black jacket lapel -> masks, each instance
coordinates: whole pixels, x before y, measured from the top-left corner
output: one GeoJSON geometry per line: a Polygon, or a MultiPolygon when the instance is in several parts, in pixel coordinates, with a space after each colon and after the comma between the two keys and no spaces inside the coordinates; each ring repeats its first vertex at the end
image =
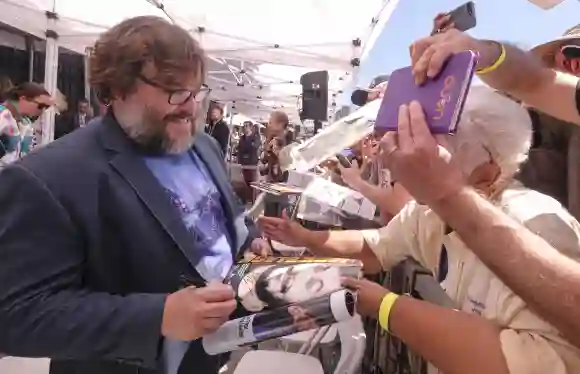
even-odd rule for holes
{"type": "Polygon", "coordinates": [[[191,234],[183,223],[178,211],[171,204],[169,198],[159,198],[167,195],[163,188],[140,157],[133,143],[129,140],[112,115],[103,118],[101,132],[104,146],[113,152],[109,162],[112,166],[128,183],[173,240],[195,270],[196,260],[190,255],[196,252],[194,241],[191,234]]]}
{"type": "Polygon", "coordinates": [[[239,206],[236,197],[231,188],[229,178],[223,166],[223,161],[219,158],[214,145],[209,142],[213,141],[209,137],[199,136],[196,141],[193,148],[196,153],[204,163],[221,195],[223,200],[222,204],[226,217],[228,230],[233,242],[231,244],[234,255],[239,243],[234,226],[234,221],[236,217],[244,213],[234,208],[239,206]]]}

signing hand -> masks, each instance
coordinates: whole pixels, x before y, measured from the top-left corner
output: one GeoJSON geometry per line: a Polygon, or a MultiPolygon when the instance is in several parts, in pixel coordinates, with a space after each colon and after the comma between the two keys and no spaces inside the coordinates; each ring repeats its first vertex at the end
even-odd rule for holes
{"type": "Polygon", "coordinates": [[[270,239],[291,247],[301,247],[306,246],[306,241],[305,237],[308,233],[309,230],[302,227],[299,223],[289,219],[284,211],[282,218],[272,217],[267,217],[263,216],[258,218],[258,224],[266,236],[270,239]]]}
{"type": "Polygon", "coordinates": [[[404,105],[399,108],[398,133],[388,132],[381,141],[382,161],[391,172],[394,180],[400,182],[407,191],[417,200],[427,204],[434,203],[454,194],[465,185],[465,180],[458,165],[453,161],[449,152],[441,146],[429,131],[421,105],[417,102],[413,102],[409,105],[404,105]]]}
{"type": "Polygon", "coordinates": [[[374,318],[376,319],[378,315],[381,303],[385,295],[389,293],[389,290],[374,282],[364,279],[359,280],[352,278],[343,278],[343,285],[350,290],[357,292],[357,311],[360,315],[374,318]]]}
{"type": "Polygon", "coordinates": [[[236,307],[236,303],[234,291],[230,286],[219,283],[211,283],[205,287],[201,288],[190,287],[183,289],[172,294],[167,297],[163,314],[162,329],[162,335],[167,338],[184,341],[190,341],[198,339],[207,334],[213,332],[229,319],[229,317],[236,307]]]}

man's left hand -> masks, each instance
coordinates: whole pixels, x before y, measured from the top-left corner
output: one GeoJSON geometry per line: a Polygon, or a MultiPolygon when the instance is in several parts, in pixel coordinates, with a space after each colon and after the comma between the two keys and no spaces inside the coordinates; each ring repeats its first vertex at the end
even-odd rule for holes
{"type": "Polygon", "coordinates": [[[267,257],[272,255],[272,251],[271,247],[268,242],[268,241],[262,238],[255,238],[252,242],[250,246],[250,249],[249,254],[253,256],[267,257]]]}
{"type": "Polygon", "coordinates": [[[387,295],[390,291],[377,283],[364,279],[358,280],[354,278],[344,278],[342,283],[347,288],[357,292],[357,311],[360,315],[373,318],[377,318],[382,301],[385,295],[387,295]]]}

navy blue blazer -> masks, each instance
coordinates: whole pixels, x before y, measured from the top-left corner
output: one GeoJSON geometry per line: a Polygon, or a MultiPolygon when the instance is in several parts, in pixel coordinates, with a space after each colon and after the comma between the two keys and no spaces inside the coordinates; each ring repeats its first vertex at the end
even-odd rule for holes
{"type": "MultiPolygon", "coordinates": [[[[126,136],[112,115],[107,115],[33,153],[0,172],[0,352],[15,356],[52,358],[51,374],[109,374],[160,373],[161,324],[166,295],[179,289],[181,276],[200,277],[187,253],[196,250],[190,234],[159,183],[144,163],[135,144],[126,136]]],[[[208,168],[221,194],[229,231],[234,243],[232,257],[237,257],[257,235],[254,225],[245,221],[242,208],[233,192],[219,146],[207,134],[199,134],[193,147],[208,168]]],[[[220,358],[206,356],[199,341],[192,343],[181,365],[180,373],[216,373],[220,358]]]]}

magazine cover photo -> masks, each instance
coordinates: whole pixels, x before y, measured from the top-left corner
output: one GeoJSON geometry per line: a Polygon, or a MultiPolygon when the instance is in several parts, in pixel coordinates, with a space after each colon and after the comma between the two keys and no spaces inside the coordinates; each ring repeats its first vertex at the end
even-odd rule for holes
{"type": "Polygon", "coordinates": [[[244,309],[249,312],[259,312],[265,309],[271,309],[290,304],[299,303],[335,292],[342,289],[341,278],[346,277],[360,278],[362,274],[362,262],[355,260],[331,258],[304,258],[285,257],[281,258],[258,258],[248,261],[237,262],[224,282],[230,284],[236,293],[239,302],[244,309]]]}

